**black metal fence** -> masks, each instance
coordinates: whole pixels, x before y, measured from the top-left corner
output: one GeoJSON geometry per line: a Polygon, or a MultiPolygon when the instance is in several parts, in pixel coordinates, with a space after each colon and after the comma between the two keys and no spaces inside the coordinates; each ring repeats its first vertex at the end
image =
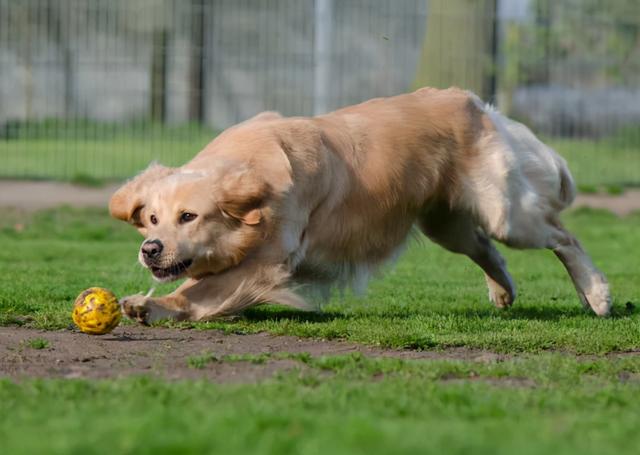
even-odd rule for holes
{"type": "Polygon", "coordinates": [[[568,158],[582,189],[640,183],[640,7],[635,0],[428,0],[0,0],[0,176],[14,178],[47,178],[89,180],[128,177],[154,159],[175,165],[185,161],[221,130],[262,110],[277,110],[286,115],[312,115],[371,98],[405,92],[421,85],[458,85],[472,89],[510,115],[524,121],[568,158]]]}

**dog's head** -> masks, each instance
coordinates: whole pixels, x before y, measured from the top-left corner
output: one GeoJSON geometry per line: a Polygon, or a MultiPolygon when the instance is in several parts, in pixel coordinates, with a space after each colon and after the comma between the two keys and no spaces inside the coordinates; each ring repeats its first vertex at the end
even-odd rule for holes
{"type": "Polygon", "coordinates": [[[269,235],[274,202],[272,186],[253,170],[242,164],[212,170],[208,173],[190,172],[158,165],[153,165],[121,188],[112,196],[109,206],[112,217],[127,221],[136,227],[145,238],[139,251],[139,261],[150,270],[158,281],[170,281],[186,276],[196,277],[221,272],[238,264],[269,235]]]}

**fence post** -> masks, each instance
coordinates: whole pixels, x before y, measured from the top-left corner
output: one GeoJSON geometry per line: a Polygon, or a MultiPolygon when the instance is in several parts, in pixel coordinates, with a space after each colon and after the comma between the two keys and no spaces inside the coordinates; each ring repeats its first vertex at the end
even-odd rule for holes
{"type": "Polygon", "coordinates": [[[150,108],[151,114],[151,119],[155,122],[164,122],[166,119],[166,100],[167,78],[167,57],[168,31],[164,26],[158,29],[152,31],[152,37],[151,81],[151,104],[150,108]]]}
{"type": "Polygon", "coordinates": [[[205,83],[205,33],[205,4],[203,0],[193,0],[191,3],[191,47],[189,78],[189,120],[204,123],[205,101],[204,85],[205,83]]]}
{"type": "Polygon", "coordinates": [[[315,0],[314,31],[314,104],[313,109],[315,115],[326,113],[329,109],[329,100],[331,69],[331,54],[333,26],[332,21],[333,0],[315,0]]]}

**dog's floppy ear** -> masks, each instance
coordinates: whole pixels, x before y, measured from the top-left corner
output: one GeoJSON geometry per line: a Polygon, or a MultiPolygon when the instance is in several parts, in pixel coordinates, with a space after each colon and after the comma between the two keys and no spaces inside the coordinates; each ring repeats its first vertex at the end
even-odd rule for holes
{"type": "Polygon", "coordinates": [[[223,179],[221,185],[221,195],[219,201],[219,207],[224,216],[238,220],[247,225],[258,225],[263,220],[265,213],[265,204],[272,193],[270,185],[258,177],[251,171],[246,169],[227,174],[223,179]]]}
{"type": "Polygon", "coordinates": [[[148,187],[155,181],[169,175],[174,172],[174,168],[170,168],[157,164],[152,164],[143,172],[128,182],[114,193],[111,198],[109,204],[109,211],[113,217],[130,223],[137,227],[142,227],[140,216],[140,211],[144,206],[148,187]]]}

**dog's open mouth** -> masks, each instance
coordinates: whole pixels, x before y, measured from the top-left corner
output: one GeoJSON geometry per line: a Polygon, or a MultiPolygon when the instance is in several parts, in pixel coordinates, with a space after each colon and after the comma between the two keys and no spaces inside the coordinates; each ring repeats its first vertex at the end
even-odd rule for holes
{"type": "Polygon", "coordinates": [[[193,261],[190,259],[175,263],[166,268],[162,268],[154,266],[149,267],[154,277],[158,279],[165,279],[177,277],[186,271],[191,265],[193,261]]]}

